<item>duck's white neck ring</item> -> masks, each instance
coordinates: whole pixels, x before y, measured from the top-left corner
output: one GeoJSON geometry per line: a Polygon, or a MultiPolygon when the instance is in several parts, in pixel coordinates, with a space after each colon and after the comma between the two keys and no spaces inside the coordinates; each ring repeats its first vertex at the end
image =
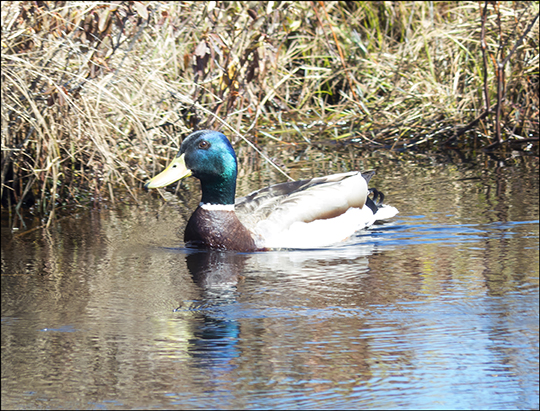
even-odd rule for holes
{"type": "Polygon", "coordinates": [[[226,205],[220,204],[200,203],[199,205],[202,209],[206,210],[210,210],[217,211],[215,210],[230,211],[234,211],[234,204],[230,204],[226,205]]]}

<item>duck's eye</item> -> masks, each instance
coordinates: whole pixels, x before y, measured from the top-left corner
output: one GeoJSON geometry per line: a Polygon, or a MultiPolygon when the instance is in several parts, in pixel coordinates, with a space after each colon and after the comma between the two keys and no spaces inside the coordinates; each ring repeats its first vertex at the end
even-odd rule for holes
{"type": "Polygon", "coordinates": [[[203,140],[199,142],[198,147],[201,149],[208,149],[210,147],[210,143],[208,141],[204,140],[203,140]]]}

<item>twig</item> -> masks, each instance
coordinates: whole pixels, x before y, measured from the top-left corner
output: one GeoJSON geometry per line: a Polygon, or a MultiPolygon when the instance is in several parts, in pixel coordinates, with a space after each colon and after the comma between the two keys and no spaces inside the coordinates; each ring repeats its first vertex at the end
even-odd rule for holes
{"type": "Polygon", "coordinates": [[[490,110],[490,103],[489,99],[487,79],[488,75],[487,68],[488,64],[487,60],[486,49],[487,48],[485,40],[485,25],[487,17],[487,13],[488,1],[486,1],[481,17],[482,18],[481,29],[481,45],[484,67],[483,65],[484,89],[484,106],[485,110],[490,110]]]}
{"type": "Polygon", "coordinates": [[[522,35],[516,43],[513,48],[509,53],[502,63],[503,66],[506,65],[510,58],[514,53],[516,50],[522,43],[524,39],[528,34],[535,24],[538,19],[540,15],[540,13],[538,13],[531,22],[522,35]]]}
{"type": "MultiPolygon", "coordinates": [[[[487,68],[488,64],[487,60],[486,49],[487,48],[486,43],[486,28],[487,10],[488,2],[486,1],[484,5],[484,9],[482,12],[482,30],[481,34],[480,45],[482,49],[482,57],[484,64],[484,108],[487,114],[489,111],[490,107],[489,98],[489,93],[487,81],[487,75],[488,77],[487,68]]],[[[488,137],[489,142],[491,143],[491,139],[488,137]]]]}
{"type": "MultiPolygon", "coordinates": [[[[506,57],[497,63],[496,69],[497,79],[497,100],[496,123],[496,134],[498,143],[502,144],[501,127],[500,121],[501,117],[503,97],[505,90],[505,81],[504,68],[507,63],[533,27],[538,19],[540,14],[539,12],[533,19],[506,57]]],[[[499,25],[500,23],[500,12],[497,8],[499,19],[499,25]]],[[[502,43],[502,35],[500,40],[502,43]]],[[[498,58],[501,59],[502,55],[498,58]]]]}
{"type": "Polygon", "coordinates": [[[451,137],[442,143],[443,145],[447,144],[462,135],[466,132],[474,127],[479,121],[483,119],[492,112],[493,112],[494,108],[492,107],[489,109],[484,111],[483,113],[468,124],[457,131],[456,131],[455,135],[451,137]]]}
{"type": "Polygon", "coordinates": [[[197,109],[202,111],[207,114],[211,115],[219,122],[233,133],[239,137],[243,140],[268,162],[282,174],[290,180],[295,181],[269,158],[263,153],[249,140],[243,135],[239,133],[236,129],[231,126],[212,111],[207,109],[199,103],[192,101],[188,96],[187,98],[179,94],[170,92],[180,101],[185,102],[189,104],[193,104],[197,109]]]}
{"type": "Polygon", "coordinates": [[[502,143],[501,129],[500,120],[501,116],[502,106],[501,102],[504,91],[504,72],[503,67],[500,62],[501,57],[504,52],[502,41],[502,33],[501,16],[500,9],[497,3],[494,3],[497,13],[497,21],[499,32],[499,54],[498,59],[496,66],[497,88],[497,102],[495,120],[495,128],[496,136],[498,144],[502,143]]]}

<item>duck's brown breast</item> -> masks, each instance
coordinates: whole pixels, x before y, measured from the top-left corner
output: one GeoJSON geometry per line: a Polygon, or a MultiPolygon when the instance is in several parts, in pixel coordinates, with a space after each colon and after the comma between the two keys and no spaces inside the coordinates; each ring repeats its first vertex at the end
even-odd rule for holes
{"type": "Polygon", "coordinates": [[[239,220],[234,211],[230,210],[224,210],[206,209],[199,206],[195,211],[189,220],[184,233],[184,241],[188,247],[217,249],[224,250],[247,251],[253,251],[257,250],[252,234],[247,229],[239,220]]]}

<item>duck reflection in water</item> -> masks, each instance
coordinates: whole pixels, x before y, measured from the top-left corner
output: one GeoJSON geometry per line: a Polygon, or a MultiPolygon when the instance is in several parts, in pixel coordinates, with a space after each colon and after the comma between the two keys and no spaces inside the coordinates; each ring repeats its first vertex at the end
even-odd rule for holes
{"type": "Polygon", "coordinates": [[[238,292],[236,286],[243,281],[244,277],[238,274],[244,270],[245,263],[251,256],[232,252],[217,252],[212,250],[200,252],[191,253],[186,256],[186,263],[194,281],[201,289],[201,298],[189,307],[189,311],[200,317],[198,321],[190,321],[194,328],[192,332],[193,337],[189,341],[188,354],[198,360],[193,364],[198,368],[205,368],[214,374],[214,379],[218,380],[221,375],[229,373],[235,365],[231,363],[232,359],[238,357],[239,353],[237,346],[240,333],[239,323],[228,312],[235,303],[238,292]]]}
{"type": "Polygon", "coordinates": [[[235,252],[217,251],[208,251],[196,252],[188,254],[186,258],[187,267],[191,274],[195,283],[204,290],[208,290],[217,287],[221,288],[225,286],[235,285],[245,278],[238,273],[243,271],[246,262],[250,256],[246,254],[240,254],[235,252]]]}

